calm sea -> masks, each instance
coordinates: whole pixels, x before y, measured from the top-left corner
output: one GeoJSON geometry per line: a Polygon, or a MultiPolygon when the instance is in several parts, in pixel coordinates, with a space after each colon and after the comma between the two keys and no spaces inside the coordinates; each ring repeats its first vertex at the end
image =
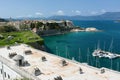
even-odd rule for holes
{"type": "Polygon", "coordinates": [[[105,50],[107,51],[111,50],[110,51],[115,53],[120,54],[120,23],[118,23],[114,21],[73,21],[73,23],[77,26],[84,27],[94,27],[100,30],[104,30],[101,32],[74,32],[61,35],[54,36],[44,37],[46,48],[47,46],[47,51],[51,53],[52,54],[58,55],[66,58],[73,59],[74,56],[74,59],[80,62],[87,63],[90,65],[97,67],[104,67],[119,71],[120,71],[120,58],[111,60],[107,58],[96,58],[92,56],[92,53],[99,43],[100,48],[105,50]],[[111,47],[110,46],[113,39],[113,43],[111,47]]]}

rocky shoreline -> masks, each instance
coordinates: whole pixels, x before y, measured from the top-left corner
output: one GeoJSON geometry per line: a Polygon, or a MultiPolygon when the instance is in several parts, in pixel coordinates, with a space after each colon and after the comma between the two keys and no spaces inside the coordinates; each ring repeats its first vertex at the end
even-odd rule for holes
{"type": "MultiPolygon", "coordinates": [[[[88,27],[90,28],[83,28],[85,29],[81,28],[83,29],[79,28],[74,28],[68,31],[61,31],[63,32],[59,31],[58,31],[51,33],[37,34],[43,37],[45,36],[49,36],[60,35],[72,32],[98,32],[102,30],[99,30],[93,27],[88,27]]],[[[48,30],[48,32],[49,32],[49,31],[48,30]]]]}

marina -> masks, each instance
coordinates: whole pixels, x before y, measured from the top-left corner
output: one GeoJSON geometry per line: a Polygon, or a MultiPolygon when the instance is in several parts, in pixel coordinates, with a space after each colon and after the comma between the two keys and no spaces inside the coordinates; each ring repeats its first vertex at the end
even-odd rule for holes
{"type": "MultiPolygon", "coordinates": [[[[73,56],[75,60],[76,60],[83,63],[87,63],[92,66],[97,67],[105,67],[111,69],[111,59],[107,58],[104,58],[94,57],[92,54],[97,47],[98,43],[98,41],[100,41],[99,44],[100,44],[99,46],[101,50],[106,51],[120,55],[120,45],[119,40],[120,42],[120,37],[118,36],[120,33],[119,34],[120,26],[119,28],[120,24],[119,23],[115,23],[112,21],[73,21],[74,24],[77,25],[81,26],[86,28],[87,27],[93,26],[98,29],[103,31],[99,32],[76,32],[57,36],[53,36],[43,37],[45,42],[45,44],[48,48],[47,51],[53,54],[61,56],[67,58],[72,59],[73,56]],[[112,48],[111,46],[111,41],[113,38],[114,40],[112,48]],[[67,54],[69,54],[70,55],[66,57],[66,46],[67,48],[67,54]],[[80,49],[80,55],[82,56],[79,56],[79,47],[80,49]],[[89,56],[87,50],[89,47],[89,56]],[[99,65],[96,66],[96,61],[99,65]],[[57,47],[57,52],[56,49],[56,45],[57,47]],[[88,63],[88,59],[89,57],[89,61],[88,63]],[[110,46],[111,48],[110,50],[110,46]],[[97,58],[97,62],[96,60],[97,58]]],[[[120,58],[114,58],[112,61],[112,70],[120,71],[120,69],[118,69],[117,65],[120,64],[120,58]]]]}

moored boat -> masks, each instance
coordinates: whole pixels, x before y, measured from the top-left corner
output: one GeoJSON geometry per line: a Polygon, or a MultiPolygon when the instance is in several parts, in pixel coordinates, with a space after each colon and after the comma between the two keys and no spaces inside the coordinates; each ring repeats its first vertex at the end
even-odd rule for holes
{"type": "Polygon", "coordinates": [[[93,50],[95,51],[91,54],[96,57],[101,57],[99,58],[103,57],[111,59],[116,58],[120,57],[119,56],[118,54],[113,53],[99,49],[95,49],[97,50],[93,50]]]}

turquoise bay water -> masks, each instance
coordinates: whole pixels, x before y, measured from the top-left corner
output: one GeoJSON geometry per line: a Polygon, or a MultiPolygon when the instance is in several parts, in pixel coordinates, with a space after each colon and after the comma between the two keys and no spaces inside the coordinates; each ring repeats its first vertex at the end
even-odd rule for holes
{"type": "Polygon", "coordinates": [[[92,53],[97,46],[97,45],[99,41],[100,47],[100,48],[108,51],[110,47],[111,42],[113,39],[113,45],[111,49],[110,50],[115,53],[120,54],[120,23],[116,23],[113,21],[73,21],[73,22],[76,26],[85,27],[96,27],[96,28],[104,31],[100,32],[74,32],[61,35],[52,36],[46,37],[44,37],[45,41],[45,44],[47,48],[47,51],[53,54],[61,56],[67,58],[72,59],[73,56],[74,58],[74,59],[80,62],[85,62],[89,64],[90,65],[98,67],[103,67],[112,68],[112,69],[120,71],[120,59],[114,59],[111,61],[110,59],[104,58],[96,58],[92,56],[92,53]],[[111,63],[112,61],[112,65],[111,63]]]}

